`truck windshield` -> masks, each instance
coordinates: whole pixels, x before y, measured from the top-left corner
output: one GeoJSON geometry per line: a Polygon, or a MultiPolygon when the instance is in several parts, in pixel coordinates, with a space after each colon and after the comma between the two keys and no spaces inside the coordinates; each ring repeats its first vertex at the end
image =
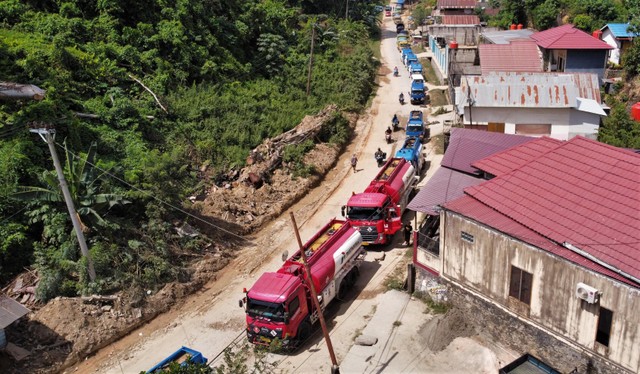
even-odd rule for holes
{"type": "Polygon", "coordinates": [[[278,322],[285,322],[284,308],[283,304],[273,303],[261,301],[260,300],[248,299],[247,302],[247,313],[252,317],[260,317],[267,318],[273,321],[278,322]]]}
{"type": "Polygon", "coordinates": [[[383,208],[376,208],[354,207],[349,207],[348,213],[347,215],[349,219],[356,220],[379,220],[383,218],[383,208]]]}
{"type": "Polygon", "coordinates": [[[418,125],[416,126],[407,126],[406,132],[420,132],[422,131],[422,127],[418,125]]]}

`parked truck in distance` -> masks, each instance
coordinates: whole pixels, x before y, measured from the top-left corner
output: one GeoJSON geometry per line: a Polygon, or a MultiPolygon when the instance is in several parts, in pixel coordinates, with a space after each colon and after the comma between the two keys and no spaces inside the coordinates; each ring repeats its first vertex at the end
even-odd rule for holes
{"type": "Polygon", "coordinates": [[[265,272],[245,294],[239,304],[245,308],[246,316],[246,334],[249,342],[258,345],[270,345],[276,338],[284,349],[296,348],[310,336],[314,325],[328,304],[334,299],[343,300],[354,285],[359,273],[359,268],[365,257],[366,253],[362,246],[362,236],[348,221],[333,219],[318,232],[303,246],[311,275],[309,280],[303,265],[301,253],[299,250],[292,256],[275,272],[265,272]],[[321,310],[317,310],[311,298],[308,282],[313,282],[318,298],[321,310]]]}
{"type": "Polygon", "coordinates": [[[417,181],[416,170],[405,158],[390,158],[371,182],[364,192],[352,195],[346,205],[342,207],[342,214],[351,225],[358,228],[363,238],[363,244],[384,244],[389,243],[393,236],[402,226],[401,217],[407,205],[409,197],[417,181]]]}
{"type": "Polygon", "coordinates": [[[167,370],[172,363],[175,363],[184,366],[191,364],[207,364],[207,359],[202,354],[202,353],[193,349],[183,346],[146,372],[147,373],[161,373],[167,370]]]}
{"type": "Polygon", "coordinates": [[[424,104],[426,100],[425,86],[424,81],[419,81],[413,80],[411,84],[410,99],[411,104],[418,105],[424,104]]]}
{"type": "Polygon", "coordinates": [[[429,136],[427,132],[423,117],[423,112],[419,110],[415,110],[410,112],[410,114],[405,130],[407,137],[414,137],[418,138],[423,143],[429,136]]]}
{"type": "Polygon", "coordinates": [[[420,139],[416,137],[407,137],[404,142],[402,148],[397,151],[395,157],[398,158],[403,158],[411,163],[416,170],[416,173],[420,173],[422,169],[424,161],[422,153],[422,143],[420,139]]]}

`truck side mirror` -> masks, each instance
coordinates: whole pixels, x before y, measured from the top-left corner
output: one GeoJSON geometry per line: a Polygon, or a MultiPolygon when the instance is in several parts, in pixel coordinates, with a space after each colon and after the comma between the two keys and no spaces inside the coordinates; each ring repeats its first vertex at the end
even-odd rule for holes
{"type": "Polygon", "coordinates": [[[288,256],[288,251],[285,250],[281,255],[281,258],[283,262],[287,260],[288,256]]]}
{"type": "Polygon", "coordinates": [[[344,218],[345,216],[346,210],[346,206],[342,206],[341,209],[341,214],[344,218]]]}
{"type": "Polygon", "coordinates": [[[244,307],[244,303],[243,299],[240,299],[239,302],[239,307],[243,308],[244,307]]]}

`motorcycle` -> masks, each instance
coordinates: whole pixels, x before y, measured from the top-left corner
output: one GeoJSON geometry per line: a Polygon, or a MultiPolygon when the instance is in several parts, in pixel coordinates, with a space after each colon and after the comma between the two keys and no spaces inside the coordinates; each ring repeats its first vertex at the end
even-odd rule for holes
{"type": "Polygon", "coordinates": [[[402,93],[399,97],[399,103],[402,105],[404,105],[404,96],[402,93]]]}
{"type": "Polygon", "coordinates": [[[399,121],[397,117],[394,117],[392,120],[392,124],[394,132],[395,131],[397,131],[399,126],[399,121]]]}
{"type": "Polygon", "coordinates": [[[388,144],[392,143],[392,137],[390,132],[386,132],[385,134],[385,138],[387,143],[388,144]]]}

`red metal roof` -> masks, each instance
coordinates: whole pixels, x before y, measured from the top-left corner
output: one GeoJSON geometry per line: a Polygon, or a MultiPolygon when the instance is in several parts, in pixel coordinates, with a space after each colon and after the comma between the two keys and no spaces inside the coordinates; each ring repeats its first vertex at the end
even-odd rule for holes
{"type": "Polygon", "coordinates": [[[442,15],[442,25],[479,25],[480,21],[479,17],[475,15],[442,15]]]}
{"type": "Polygon", "coordinates": [[[612,47],[603,41],[592,36],[576,28],[570,24],[561,26],[532,34],[531,38],[536,41],[538,46],[547,49],[614,49],[612,47]]]}
{"type": "Polygon", "coordinates": [[[439,215],[439,206],[444,205],[446,202],[454,200],[464,195],[464,188],[484,182],[487,180],[472,176],[443,167],[440,167],[426,184],[410,202],[407,207],[412,210],[432,215],[439,215]]]}
{"type": "Polygon", "coordinates": [[[478,172],[475,168],[471,167],[472,163],[493,154],[518,145],[534,140],[536,138],[519,135],[515,135],[459,128],[452,128],[451,133],[450,142],[442,161],[441,165],[455,170],[471,174],[477,174],[478,172]]]}
{"type": "Polygon", "coordinates": [[[500,176],[518,168],[539,157],[543,154],[553,149],[562,144],[562,141],[545,136],[503,151],[472,163],[471,165],[476,168],[495,176],[500,176]]]}
{"type": "Polygon", "coordinates": [[[437,8],[442,9],[474,9],[476,6],[476,0],[438,0],[437,4],[437,8]]]}
{"type": "Polygon", "coordinates": [[[508,44],[483,44],[479,45],[479,50],[480,62],[482,74],[495,71],[528,72],[542,72],[542,58],[538,47],[534,41],[530,40],[524,41],[513,41],[508,44]]]}
{"type": "Polygon", "coordinates": [[[630,285],[638,286],[639,285],[625,278],[611,270],[576,253],[562,246],[557,244],[505,215],[469,196],[465,196],[446,204],[446,208],[493,228],[503,233],[563,258],[571,262],[630,285]]]}
{"type": "MultiPolygon", "coordinates": [[[[523,166],[480,185],[467,188],[466,193],[491,208],[514,220],[555,243],[568,243],[604,262],[640,279],[640,155],[578,136],[564,143],[523,166]]],[[[491,226],[500,225],[503,221],[489,222],[491,226]]]]}

